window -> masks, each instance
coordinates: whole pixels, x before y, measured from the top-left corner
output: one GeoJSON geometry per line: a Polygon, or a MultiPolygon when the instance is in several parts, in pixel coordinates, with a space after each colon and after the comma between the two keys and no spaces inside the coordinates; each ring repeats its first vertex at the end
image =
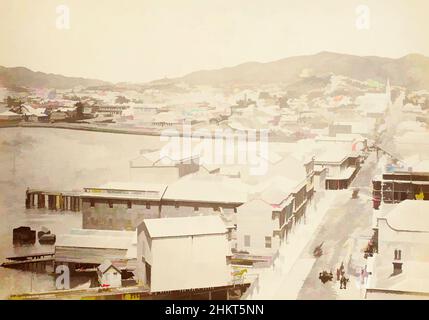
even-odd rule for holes
{"type": "Polygon", "coordinates": [[[199,211],[199,207],[194,207],[194,211],[199,211]]]}
{"type": "Polygon", "coordinates": [[[146,203],[146,209],[150,209],[151,207],[150,203],[146,203]]]}
{"type": "Polygon", "coordinates": [[[109,206],[109,208],[113,208],[113,203],[110,199],[108,202],[109,206]]]}
{"type": "Polygon", "coordinates": [[[127,201],[127,205],[128,209],[131,209],[132,207],[132,202],[131,201],[127,201]]]}
{"type": "Polygon", "coordinates": [[[271,248],[272,246],[272,238],[268,236],[266,236],[265,239],[265,248],[271,248]]]}
{"type": "Polygon", "coordinates": [[[234,208],[234,213],[237,213],[237,208],[234,208]]]}
{"type": "Polygon", "coordinates": [[[179,209],[179,206],[176,202],[175,204],[175,208],[178,209],[179,209]]]}
{"type": "Polygon", "coordinates": [[[219,212],[220,210],[220,208],[219,207],[215,207],[212,209],[216,212],[219,212]]]}
{"type": "Polygon", "coordinates": [[[246,247],[250,247],[250,235],[244,235],[244,246],[246,247]]]}
{"type": "Polygon", "coordinates": [[[91,199],[90,202],[90,207],[93,207],[91,208],[95,207],[95,203],[94,199],[91,199]]]}

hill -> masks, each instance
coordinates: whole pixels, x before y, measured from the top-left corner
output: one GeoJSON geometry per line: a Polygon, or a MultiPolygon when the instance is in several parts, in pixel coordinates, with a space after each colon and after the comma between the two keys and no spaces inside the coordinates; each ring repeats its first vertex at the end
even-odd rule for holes
{"type": "Polygon", "coordinates": [[[267,63],[251,62],[216,70],[206,70],[194,72],[179,78],[171,79],[175,81],[182,81],[194,85],[224,86],[229,85],[260,85],[276,83],[282,83],[288,85],[299,82],[306,78],[313,77],[323,78],[332,73],[363,81],[371,79],[384,83],[388,77],[392,84],[406,87],[412,89],[429,89],[429,58],[419,54],[411,54],[398,59],[385,58],[372,56],[359,56],[327,52],[322,52],[314,55],[291,57],[267,63]]]}
{"type": "Polygon", "coordinates": [[[0,66],[0,86],[11,88],[29,87],[30,88],[45,88],[68,89],[78,86],[83,86],[85,87],[107,85],[110,83],[104,81],[74,77],[70,77],[54,74],[49,74],[41,72],[36,72],[24,67],[15,67],[11,68],[0,66]]]}

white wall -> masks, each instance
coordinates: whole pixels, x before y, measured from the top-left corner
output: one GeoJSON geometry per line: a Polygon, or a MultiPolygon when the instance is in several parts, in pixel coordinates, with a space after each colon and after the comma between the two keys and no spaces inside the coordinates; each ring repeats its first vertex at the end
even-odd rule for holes
{"type": "MultiPolygon", "coordinates": [[[[151,252],[148,256],[151,263],[151,292],[174,290],[214,287],[227,285],[230,278],[230,271],[226,261],[226,256],[228,252],[228,245],[225,233],[218,235],[210,235],[179,237],[153,239],[152,242],[151,252]]],[[[140,266],[139,271],[142,267],[140,253],[139,251],[138,256],[140,266]]],[[[147,250],[148,246],[144,243],[138,247],[143,247],[147,250]]],[[[142,237],[142,241],[146,242],[145,237],[142,237]]]]}
{"type": "Polygon", "coordinates": [[[110,286],[108,287],[120,287],[122,286],[122,282],[121,273],[111,267],[102,275],[101,279],[99,279],[100,283],[100,285],[107,284],[110,286]]]}
{"type": "Polygon", "coordinates": [[[280,240],[279,236],[273,237],[273,230],[279,230],[279,219],[272,219],[272,209],[267,204],[260,200],[253,200],[237,208],[237,250],[242,251],[246,251],[253,255],[263,255],[268,256],[274,254],[278,249],[280,244],[280,240]],[[265,237],[271,237],[271,248],[265,248],[265,237]],[[245,235],[250,235],[250,246],[245,246],[244,239],[245,235]]]}

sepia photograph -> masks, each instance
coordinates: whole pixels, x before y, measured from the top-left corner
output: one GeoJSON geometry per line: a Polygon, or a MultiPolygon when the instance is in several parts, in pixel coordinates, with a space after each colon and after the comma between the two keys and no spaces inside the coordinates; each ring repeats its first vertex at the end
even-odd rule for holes
{"type": "Polygon", "coordinates": [[[361,300],[364,308],[367,300],[429,300],[429,108],[429,2],[425,0],[120,0],[0,0],[0,300],[167,300],[156,308],[159,315],[195,318],[225,315],[266,316],[270,300],[361,300]],[[215,301],[203,306],[195,300],[215,301]]]}

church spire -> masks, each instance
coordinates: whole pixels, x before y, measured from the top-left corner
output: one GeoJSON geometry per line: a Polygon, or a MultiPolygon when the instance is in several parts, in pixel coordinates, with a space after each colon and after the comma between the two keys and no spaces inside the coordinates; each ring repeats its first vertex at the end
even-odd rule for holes
{"type": "Polygon", "coordinates": [[[392,103],[391,98],[391,91],[390,80],[391,79],[387,78],[386,87],[386,95],[387,101],[389,105],[392,103]]]}

